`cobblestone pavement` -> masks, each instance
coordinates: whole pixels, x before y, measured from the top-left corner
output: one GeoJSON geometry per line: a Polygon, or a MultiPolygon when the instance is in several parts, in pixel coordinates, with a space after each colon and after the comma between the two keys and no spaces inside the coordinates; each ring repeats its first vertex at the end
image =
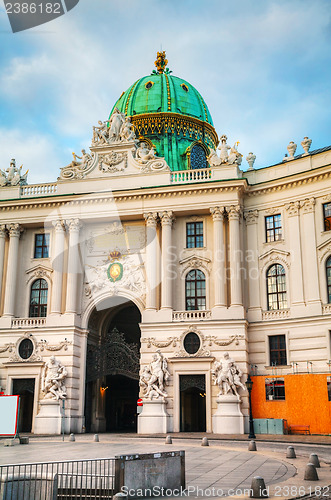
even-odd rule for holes
{"type": "Polygon", "coordinates": [[[285,459],[287,443],[257,443],[258,452],[248,452],[247,437],[245,441],[211,440],[209,447],[201,447],[199,439],[190,438],[186,439],[174,438],[172,445],[164,445],[164,438],[145,438],[128,435],[101,434],[99,443],[93,443],[93,435],[76,435],[76,442],[69,442],[67,435],[63,443],[59,437],[31,437],[29,445],[16,445],[12,447],[1,447],[0,464],[41,462],[91,458],[108,458],[120,454],[145,453],[164,451],[186,450],[186,482],[191,498],[211,496],[233,496],[237,498],[248,497],[252,478],[256,476],[262,476],[269,491],[269,496],[277,498],[292,498],[314,493],[314,498],[330,500],[331,488],[327,489],[327,485],[331,483],[331,446],[296,444],[297,459],[285,459]],[[318,453],[322,461],[321,451],[325,456],[326,462],[321,462],[321,467],[318,472],[320,478],[319,482],[310,482],[303,479],[305,465],[311,452],[318,453]],[[324,491],[315,489],[319,487],[325,487],[324,491]]]}

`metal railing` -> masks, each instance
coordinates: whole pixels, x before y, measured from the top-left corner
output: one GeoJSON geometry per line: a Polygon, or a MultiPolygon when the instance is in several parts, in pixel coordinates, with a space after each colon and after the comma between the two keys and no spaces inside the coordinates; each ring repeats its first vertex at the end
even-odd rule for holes
{"type": "Polygon", "coordinates": [[[0,500],[75,500],[110,499],[114,493],[114,484],[115,458],[107,459],[77,460],[73,461],[4,465],[0,467],[0,500]]]}

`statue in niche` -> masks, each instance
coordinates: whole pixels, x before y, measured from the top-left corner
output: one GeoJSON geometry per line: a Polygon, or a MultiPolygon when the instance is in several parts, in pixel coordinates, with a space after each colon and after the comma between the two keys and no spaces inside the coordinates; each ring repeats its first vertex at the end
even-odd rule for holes
{"type": "Polygon", "coordinates": [[[157,350],[156,354],[153,355],[152,361],[149,365],[144,367],[140,377],[140,385],[143,389],[143,393],[144,398],[152,400],[154,399],[158,399],[162,397],[167,397],[167,393],[164,389],[164,386],[170,376],[170,374],[167,368],[167,361],[162,354],[160,350],[157,350]]]}
{"type": "Polygon", "coordinates": [[[120,130],[120,137],[121,141],[128,141],[126,142],[132,141],[136,139],[135,131],[134,130],[134,126],[131,122],[131,117],[127,116],[120,130]]]}
{"type": "Polygon", "coordinates": [[[239,386],[244,390],[246,390],[245,386],[240,381],[242,374],[241,370],[238,366],[230,356],[228,352],[225,352],[222,359],[219,361],[215,361],[214,366],[212,373],[214,385],[218,385],[220,391],[218,395],[219,396],[228,394],[230,392],[234,395],[239,396],[237,389],[239,386]]]}
{"type": "Polygon", "coordinates": [[[64,399],[67,397],[64,381],[68,374],[64,366],[52,355],[49,360],[45,365],[43,370],[42,379],[41,389],[44,394],[44,399],[51,399],[55,400],[64,399]]]}
{"type": "Polygon", "coordinates": [[[149,160],[153,160],[155,157],[155,152],[154,148],[148,149],[147,145],[145,142],[141,142],[136,152],[136,157],[138,161],[138,162],[143,164],[148,162],[149,160]]]}
{"type": "Polygon", "coordinates": [[[220,159],[221,163],[227,163],[228,161],[228,150],[231,149],[229,145],[228,147],[227,140],[227,136],[223,134],[220,138],[220,144],[218,147],[218,148],[220,151],[220,159]]]}
{"type": "Polygon", "coordinates": [[[125,121],[125,115],[119,111],[120,110],[116,107],[113,112],[109,120],[108,141],[109,142],[113,142],[120,141],[120,134],[121,128],[125,121]]]}
{"type": "Polygon", "coordinates": [[[108,121],[104,121],[99,120],[98,122],[99,126],[93,126],[93,136],[92,143],[93,145],[100,144],[100,145],[107,144],[108,140],[108,121]]]}
{"type": "Polygon", "coordinates": [[[230,152],[228,158],[228,163],[231,164],[235,164],[235,162],[238,166],[241,164],[242,160],[242,154],[238,152],[237,147],[239,143],[240,142],[236,142],[233,147],[230,148],[230,152]]]}

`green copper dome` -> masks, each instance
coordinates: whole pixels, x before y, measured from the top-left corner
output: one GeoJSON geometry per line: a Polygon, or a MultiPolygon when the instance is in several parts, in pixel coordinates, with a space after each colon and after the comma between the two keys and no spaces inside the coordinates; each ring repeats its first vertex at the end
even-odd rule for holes
{"type": "Polygon", "coordinates": [[[154,113],[176,113],[195,118],[213,125],[213,121],[207,106],[201,95],[191,84],[184,80],[170,74],[159,74],[146,76],[138,80],[125,92],[122,95],[115,105],[119,110],[127,115],[132,116],[137,114],[154,113]]]}
{"type": "Polygon", "coordinates": [[[129,87],[120,97],[115,104],[112,111],[116,107],[127,116],[130,116],[135,127],[136,135],[140,140],[144,140],[154,147],[158,156],[164,157],[172,170],[183,170],[191,168],[200,168],[207,167],[206,157],[212,149],[216,149],[218,141],[211,116],[205,101],[197,90],[188,82],[171,74],[170,70],[165,68],[167,62],[164,52],[160,52],[155,64],[159,72],[154,71],[151,75],[142,77],[129,87]],[[193,165],[197,163],[198,158],[199,167],[193,165]]]}

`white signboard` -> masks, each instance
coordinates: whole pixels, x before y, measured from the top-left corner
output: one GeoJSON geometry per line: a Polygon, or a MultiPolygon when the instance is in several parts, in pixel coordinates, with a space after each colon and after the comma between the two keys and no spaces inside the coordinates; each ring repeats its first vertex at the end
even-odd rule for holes
{"type": "Polygon", "coordinates": [[[16,395],[12,396],[0,396],[0,436],[15,436],[17,432],[18,413],[19,403],[19,396],[16,395]]]}

